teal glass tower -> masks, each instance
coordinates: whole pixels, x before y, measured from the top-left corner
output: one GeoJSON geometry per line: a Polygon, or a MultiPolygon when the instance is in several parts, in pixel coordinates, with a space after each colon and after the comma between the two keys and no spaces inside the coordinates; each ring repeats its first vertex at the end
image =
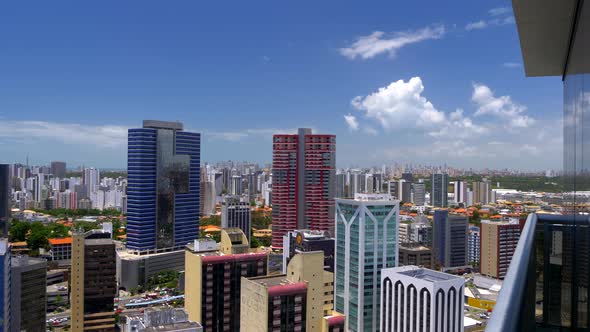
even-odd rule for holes
{"type": "Polygon", "coordinates": [[[336,243],[335,258],[335,310],[342,313],[347,317],[346,324],[346,331],[361,332],[370,332],[379,331],[380,286],[381,270],[385,268],[396,267],[398,263],[398,236],[399,214],[399,201],[391,200],[391,196],[387,194],[356,194],[354,199],[336,199],[336,243]]]}

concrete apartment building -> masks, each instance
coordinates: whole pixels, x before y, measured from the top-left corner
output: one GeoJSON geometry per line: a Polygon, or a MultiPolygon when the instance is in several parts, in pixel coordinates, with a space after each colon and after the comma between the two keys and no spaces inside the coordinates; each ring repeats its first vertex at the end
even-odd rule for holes
{"type": "Polygon", "coordinates": [[[521,231],[521,226],[517,223],[503,222],[497,222],[486,220],[481,222],[481,229],[480,234],[481,238],[480,259],[480,273],[494,278],[501,279],[505,277],[513,255],[519,240],[521,231]]]}
{"type": "Polygon", "coordinates": [[[115,245],[109,233],[100,231],[91,231],[86,233],[75,232],[72,237],[71,297],[71,327],[73,331],[86,331],[115,332],[114,301],[117,291],[115,255],[115,245]]]}
{"type": "Polygon", "coordinates": [[[468,263],[468,216],[449,214],[447,209],[435,210],[434,217],[434,221],[433,248],[435,256],[435,266],[440,266],[445,270],[458,269],[467,267],[468,263]]]}
{"type": "Polygon", "coordinates": [[[242,277],[250,277],[263,276],[267,275],[268,254],[264,252],[258,253],[247,253],[249,245],[245,236],[239,228],[234,228],[229,230],[222,230],[221,242],[220,246],[221,250],[217,250],[217,245],[214,240],[199,239],[188,245],[185,250],[185,307],[191,321],[200,322],[205,330],[209,332],[226,331],[238,331],[240,327],[240,297],[242,277]]]}
{"type": "Polygon", "coordinates": [[[43,259],[33,258],[26,256],[17,256],[11,258],[11,312],[10,331],[44,331],[46,327],[46,315],[47,301],[46,290],[47,260],[43,259]]]}
{"type": "Polygon", "coordinates": [[[287,272],[288,263],[292,257],[298,253],[314,251],[322,251],[324,254],[324,269],[330,272],[334,272],[334,261],[335,239],[329,236],[327,232],[316,230],[293,230],[284,235],[283,240],[283,273],[287,272]]]}
{"type": "Polygon", "coordinates": [[[251,209],[250,202],[242,200],[240,196],[225,196],[221,208],[221,228],[228,228],[237,227],[241,229],[247,238],[249,243],[251,239],[251,209]]]}
{"type": "Polygon", "coordinates": [[[300,128],[297,134],[277,134],[273,136],[272,193],[273,209],[272,221],[272,246],[278,248],[282,247],[283,236],[289,231],[300,229],[322,230],[332,232],[334,228],[334,201],[336,185],[336,135],[313,134],[310,128],[300,128]]]}
{"type": "Polygon", "coordinates": [[[408,244],[404,245],[400,244],[399,251],[399,265],[402,266],[412,265],[419,266],[431,269],[435,268],[434,267],[434,259],[432,249],[418,244],[408,244]]]}
{"type": "Polygon", "coordinates": [[[240,331],[245,332],[290,331],[344,331],[345,317],[333,311],[334,274],[324,270],[324,254],[320,251],[299,253],[292,257],[288,265],[286,274],[281,275],[250,278],[242,278],[241,314],[240,331]]]}

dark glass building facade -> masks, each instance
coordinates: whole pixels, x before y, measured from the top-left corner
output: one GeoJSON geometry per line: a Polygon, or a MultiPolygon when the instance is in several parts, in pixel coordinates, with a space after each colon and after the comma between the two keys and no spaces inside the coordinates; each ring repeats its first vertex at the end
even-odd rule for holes
{"type": "Polygon", "coordinates": [[[4,237],[8,236],[9,221],[11,205],[10,207],[10,169],[8,164],[0,164],[0,237],[4,237]]]}
{"type": "Polygon", "coordinates": [[[0,332],[5,332],[10,331],[10,325],[11,321],[10,317],[11,313],[11,281],[10,283],[11,275],[10,269],[11,265],[11,255],[10,246],[7,238],[1,238],[0,241],[0,310],[0,332]]]}
{"type": "Polygon", "coordinates": [[[127,248],[141,252],[152,252],[166,250],[181,249],[188,243],[199,237],[200,165],[200,133],[184,132],[182,123],[145,120],[142,128],[130,129],[128,133],[128,196],[127,248]]]}
{"type": "Polygon", "coordinates": [[[11,331],[43,331],[46,327],[46,318],[47,298],[46,294],[47,264],[46,259],[32,258],[25,256],[12,257],[11,276],[11,331]]]}
{"type": "Polygon", "coordinates": [[[463,268],[467,267],[468,245],[467,241],[468,225],[468,217],[460,215],[449,214],[447,210],[436,210],[434,216],[434,225],[433,244],[434,250],[435,266],[440,266],[444,269],[450,269],[463,268]]]}
{"type": "Polygon", "coordinates": [[[588,213],[588,201],[590,184],[590,0],[551,1],[545,0],[512,0],[524,62],[524,68],[527,76],[561,76],[563,80],[563,167],[566,192],[564,196],[564,215],[530,214],[524,227],[503,284],[502,289],[486,331],[590,331],[590,294],[589,290],[590,260],[590,219],[588,213]]]}
{"type": "Polygon", "coordinates": [[[432,173],[431,192],[431,205],[435,207],[448,207],[448,175],[445,173],[432,173]]]}

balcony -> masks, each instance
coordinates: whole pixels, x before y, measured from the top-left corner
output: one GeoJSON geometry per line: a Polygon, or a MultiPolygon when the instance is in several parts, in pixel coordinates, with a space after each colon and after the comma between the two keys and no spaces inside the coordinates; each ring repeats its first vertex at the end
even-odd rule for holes
{"type": "Polygon", "coordinates": [[[490,320],[485,331],[587,331],[590,327],[590,305],[588,289],[589,284],[590,246],[589,215],[544,215],[530,214],[504,280],[502,289],[490,320]]]}

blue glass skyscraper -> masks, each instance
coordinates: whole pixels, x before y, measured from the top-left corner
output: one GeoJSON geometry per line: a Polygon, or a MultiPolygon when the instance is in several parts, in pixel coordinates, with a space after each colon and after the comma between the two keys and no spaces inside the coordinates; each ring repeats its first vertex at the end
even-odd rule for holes
{"type": "Polygon", "coordinates": [[[200,133],[184,132],[182,123],[145,120],[142,128],[128,130],[128,169],[127,246],[130,250],[142,252],[153,252],[180,249],[199,236],[200,156],[200,133]]]}

